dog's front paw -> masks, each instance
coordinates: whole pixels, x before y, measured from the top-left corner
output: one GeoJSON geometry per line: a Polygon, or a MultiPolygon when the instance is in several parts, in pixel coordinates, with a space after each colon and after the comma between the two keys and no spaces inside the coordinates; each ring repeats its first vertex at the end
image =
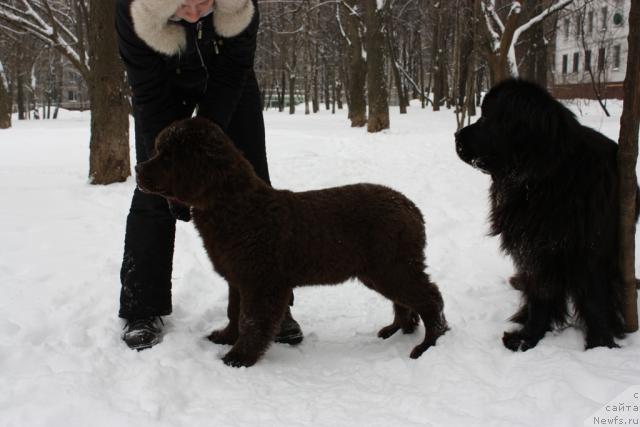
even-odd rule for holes
{"type": "Polygon", "coordinates": [[[410,358],[415,359],[419,358],[426,350],[435,344],[435,341],[433,344],[429,343],[425,343],[423,342],[413,348],[410,354],[410,358]]]}
{"type": "Polygon", "coordinates": [[[390,337],[396,333],[397,331],[401,329],[401,327],[395,323],[393,323],[379,330],[377,336],[383,339],[386,339],[390,337]]]}
{"type": "Polygon", "coordinates": [[[617,348],[621,347],[614,341],[614,337],[610,335],[608,336],[600,335],[596,336],[592,335],[587,335],[586,341],[586,345],[585,349],[590,349],[598,347],[617,348]]]}
{"type": "Polygon", "coordinates": [[[239,368],[240,367],[249,367],[253,365],[257,362],[258,357],[235,351],[231,350],[222,359],[224,363],[228,366],[239,368]]]}
{"type": "Polygon", "coordinates": [[[227,327],[213,331],[207,338],[214,343],[218,344],[231,345],[235,344],[238,338],[238,332],[228,326],[227,327]]]}
{"type": "Polygon", "coordinates": [[[518,331],[506,332],[504,334],[502,340],[505,347],[515,352],[519,351],[523,351],[523,352],[535,347],[540,340],[533,337],[528,336],[520,330],[516,330],[518,331]]]}

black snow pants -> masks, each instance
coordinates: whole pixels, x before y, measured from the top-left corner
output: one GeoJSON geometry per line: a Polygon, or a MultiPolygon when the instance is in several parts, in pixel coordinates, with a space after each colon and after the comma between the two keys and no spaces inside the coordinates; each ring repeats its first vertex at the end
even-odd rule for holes
{"type": "MultiPolygon", "coordinates": [[[[166,199],[160,196],[143,193],[135,188],[130,209],[127,219],[123,261],[120,274],[121,288],[119,316],[128,320],[145,317],[169,315],[172,311],[171,294],[171,280],[176,222],[169,209],[166,199]]],[[[260,94],[253,75],[247,82],[241,98],[226,132],[251,164],[259,177],[270,184],[265,145],[265,135],[260,94]]],[[[145,135],[139,132],[137,120],[135,137],[137,162],[141,163],[150,157],[155,135],[145,135]]],[[[184,105],[184,111],[176,112],[176,120],[190,117],[196,105],[184,105]]]]}

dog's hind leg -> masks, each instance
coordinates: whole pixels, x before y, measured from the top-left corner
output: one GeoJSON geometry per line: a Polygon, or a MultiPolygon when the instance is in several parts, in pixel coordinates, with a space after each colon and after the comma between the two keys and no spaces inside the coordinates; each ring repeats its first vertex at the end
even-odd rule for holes
{"type": "Polygon", "coordinates": [[[382,329],[378,335],[396,332],[399,328],[410,330],[415,327],[415,312],[419,315],[425,326],[425,337],[422,343],[413,348],[410,358],[417,358],[430,347],[435,344],[438,337],[445,333],[448,328],[443,312],[443,302],[442,297],[436,285],[430,281],[429,276],[422,271],[408,272],[406,266],[396,269],[390,269],[376,275],[366,284],[394,302],[394,307],[401,307],[399,320],[397,311],[393,324],[382,329]]]}
{"type": "MultiPolygon", "coordinates": [[[[407,307],[394,302],[393,304],[394,314],[394,319],[391,324],[380,329],[378,333],[378,337],[386,339],[394,335],[397,331],[402,330],[406,335],[414,332],[419,322],[419,315],[414,311],[407,307]]],[[[373,280],[367,277],[359,277],[360,281],[366,286],[371,289],[380,292],[373,280]]]]}
{"type": "Polygon", "coordinates": [[[393,323],[380,329],[378,333],[378,337],[386,339],[394,335],[397,331],[401,330],[406,334],[414,333],[419,321],[419,315],[414,311],[404,306],[395,303],[393,304],[394,312],[394,318],[393,323]]]}
{"type": "Polygon", "coordinates": [[[238,326],[240,302],[240,293],[235,287],[230,285],[229,289],[227,313],[229,321],[226,327],[213,331],[208,337],[209,340],[217,344],[222,344],[233,345],[238,338],[239,333],[238,330],[238,326]]]}
{"type": "Polygon", "coordinates": [[[586,329],[586,349],[597,347],[603,347],[614,348],[619,347],[614,340],[615,335],[621,336],[622,326],[622,318],[620,312],[620,305],[616,300],[616,296],[611,285],[607,286],[606,278],[593,275],[591,280],[587,279],[579,295],[575,296],[574,301],[577,314],[584,322],[586,329]]]}
{"type": "Polygon", "coordinates": [[[264,283],[257,289],[241,292],[240,310],[238,328],[239,336],[233,347],[223,358],[225,364],[236,367],[251,366],[262,356],[272,342],[287,308],[290,296],[290,290],[285,287],[271,287],[269,283],[264,283]]]}

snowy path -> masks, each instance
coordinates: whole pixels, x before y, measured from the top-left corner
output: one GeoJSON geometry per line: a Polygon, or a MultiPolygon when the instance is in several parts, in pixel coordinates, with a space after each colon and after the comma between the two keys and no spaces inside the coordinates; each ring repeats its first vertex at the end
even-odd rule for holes
{"type": "MultiPolygon", "coordinates": [[[[0,426],[469,426],[576,426],[626,388],[640,384],[640,335],[630,335],[618,350],[595,349],[584,353],[582,332],[571,328],[548,335],[535,350],[516,355],[503,348],[500,338],[518,304],[518,294],[505,283],[512,271],[511,262],[499,253],[497,239],[486,237],[488,178],[459,161],[453,149],[454,116],[449,112],[431,113],[413,107],[407,116],[392,115],[392,130],[375,136],[349,127],[342,114],[335,116],[326,113],[313,117],[267,114],[268,147],[273,186],[301,191],[364,181],[384,184],[400,190],[417,203],[427,220],[429,272],[441,288],[451,330],[417,361],[407,358],[412,346],[422,339],[422,331],[381,341],[374,333],[392,318],[390,303],[357,283],[297,290],[294,313],[307,336],[300,346],[274,345],[254,368],[230,369],[219,360],[228,347],[212,345],[202,337],[226,321],[226,284],[214,274],[192,224],[179,223],[174,264],[174,314],[166,319],[168,329],[162,345],[140,353],[129,351],[119,339],[122,324],[117,315],[124,222],[134,181],[99,188],[87,184],[89,115],[71,114],[56,122],[16,122],[13,129],[0,132],[0,242],[0,426]]],[[[594,106],[587,106],[583,121],[617,140],[619,115],[605,120],[594,106]]]]}

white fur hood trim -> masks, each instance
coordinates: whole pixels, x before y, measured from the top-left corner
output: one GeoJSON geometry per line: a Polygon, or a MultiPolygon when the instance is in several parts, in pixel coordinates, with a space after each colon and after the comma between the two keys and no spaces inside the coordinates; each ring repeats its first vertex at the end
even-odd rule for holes
{"type": "Polygon", "coordinates": [[[237,36],[247,28],[253,19],[255,12],[255,8],[251,0],[214,0],[213,18],[214,28],[219,35],[226,38],[237,36]]]}
{"type": "MultiPolygon", "coordinates": [[[[186,38],[185,29],[180,25],[169,20],[181,4],[183,0],[133,0],[130,7],[134,30],[140,39],[156,51],[169,56],[176,55],[186,47],[186,38]]],[[[227,38],[236,36],[243,32],[250,24],[256,12],[253,2],[249,0],[215,0],[212,14],[214,27],[217,33],[221,36],[227,38]]]]}
{"type": "Polygon", "coordinates": [[[169,21],[169,19],[175,12],[182,3],[182,0],[133,0],[131,4],[131,15],[135,32],[145,43],[155,50],[163,54],[170,56],[175,55],[185,48],[186,44],[186,40],[185,29],[178,24],[169,21]]]}

